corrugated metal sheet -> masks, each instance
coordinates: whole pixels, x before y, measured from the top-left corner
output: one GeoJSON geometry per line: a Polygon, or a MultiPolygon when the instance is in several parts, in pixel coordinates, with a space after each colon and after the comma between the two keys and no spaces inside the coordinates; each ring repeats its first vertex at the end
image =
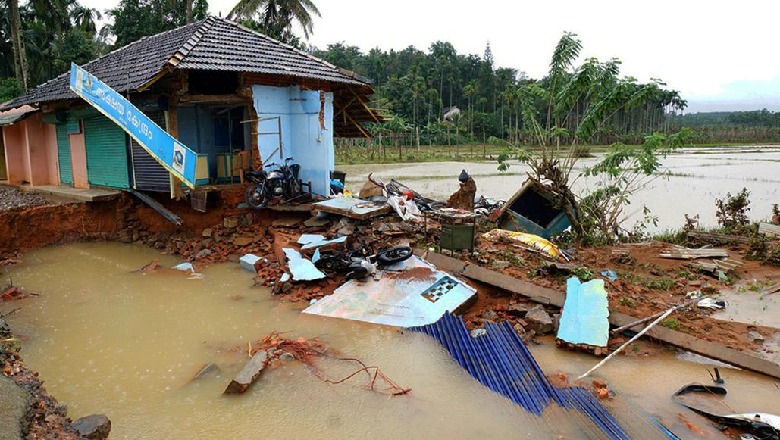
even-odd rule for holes
{"type": "MultiPolygon", "coordinates": [[[[170,173],[142,147],[134,139],[130,137],[134,180],[133,187],[138,190],[152,191],[157,192],[166,192],[170,191],[170,173]]],[[[150,119],[161,127],[165,128],[165,120],[163,111],[145,113],[150,119]]]]}
{"type": "Polygon", "coordinates": [[[72,166],[69,137],[66,124],[56,124],[56,132],[58,155],[58,162],[60,179],[60,183],[72,185],[73,181],[72,166]]]}
{"type": "MultiPolygon", "coordinates": [[[[541,416],[544,410],[554,402],[557,406],[583,415],[583,431],[587,431],[590,421],[601,430],[604,438],[617,439],[628,439],[635,438],[601,404],[594,396],[581,387],[559,388],[553,387],[527,348],[511,326],[507,323],[486,325],[487,334],[476,338],[471,337],[461,318],[446,314],[434,324],[411,328],[411,330],[425,333],[435,338],[470,375],[492,390],[508,398],[532,413],[541,416]]],[[[642,432],[642,438],[677,438],[662,426],[655,424],[648,424],[645,417],[645,430],[649,425],[653,431],[642,432]]],[[[580,418],[572,416],[574,421],[580,418]]]]}
{"type": "Polygon", "coordinates": [[[89,184],[114,188],[130,189],[127,144],[125,132],[117,125],[106,117],[101,115],[84,119],[84,125],[86,149],[88,178],[89,184]]]}

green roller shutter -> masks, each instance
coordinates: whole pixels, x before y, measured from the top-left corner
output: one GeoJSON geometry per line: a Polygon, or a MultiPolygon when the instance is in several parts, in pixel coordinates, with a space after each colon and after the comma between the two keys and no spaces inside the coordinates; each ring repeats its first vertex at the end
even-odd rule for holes
{"type": "Polygon", "coordinates": [[[106,117],[100,116],[85,118],[84,123],[87,162],[88,180],[90,185],[102,186],[116,188],[129,189],[129,175],[127,145],[125,132],[117,125],[106,117]]]}
{"type": "Polygon", "coordinates": [[[71,156],[69,138],[66,124],[62,123],[56,125],[56,133],[58,153],[58,165],[59,167],[60,183],[73,185],[73,180],[71,156]]]}

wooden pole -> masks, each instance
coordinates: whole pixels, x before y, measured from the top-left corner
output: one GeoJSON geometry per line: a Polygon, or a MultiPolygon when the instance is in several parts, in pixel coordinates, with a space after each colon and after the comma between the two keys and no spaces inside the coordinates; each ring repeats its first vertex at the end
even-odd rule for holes
{"type": "Polygon", "coordinates": [[[594,371],[599,368],[625,348],[643,335],[653,327],[659,323],[668,316],[675,311],[690,304],[690,301],[673,307],[662,314],[658,318],[613,352],[589,370],[577,378],[577,381],[589,375],[594,371]]]}

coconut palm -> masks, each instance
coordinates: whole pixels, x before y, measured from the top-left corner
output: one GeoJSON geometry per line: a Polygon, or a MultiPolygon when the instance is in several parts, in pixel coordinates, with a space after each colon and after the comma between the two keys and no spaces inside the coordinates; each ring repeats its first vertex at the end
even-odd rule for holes
{"type": "Polygon", "coordinates": [[[276,37],[291,34],[291,30],[294,20],[300,24],[304,32],[304,36],[308,39],[313,29],[312,15],[320,17],[320,12],[311,0],[239,0],[228,15],[228,19],[253,19],[257,16],[264,31],[276,37]]]}

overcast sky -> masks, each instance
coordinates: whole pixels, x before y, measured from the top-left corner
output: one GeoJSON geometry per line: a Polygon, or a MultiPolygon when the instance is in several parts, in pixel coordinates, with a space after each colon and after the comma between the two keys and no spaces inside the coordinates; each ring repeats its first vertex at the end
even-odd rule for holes
{"type": "MultiPolygon", "coordinates": [[[[532,78],[540,78],[547,72],[550,58],[555,45],[565,30],[578,34],[583,44],[582,57],[596,57],[602,61],[614,57],[623,61],[621,74],[633,76],[642,82],[658,77],[689,101],[689,111],[769,109],[780,112],[780,54],[777,50],[777,18],[780,14],[780,3],[776,0],[707,1],[693,0],[535,0],[484,0],[473,3],[449,0],[396,0],[391,2],[344,0],[313,0],[321,12],[321,17],[315,18],[313,35],[309,42],[322,49],[335,41],[357,46],[365,52],[372,48],[401,50],[411,45],[426,52],[432,42],[439,41],[451,42],[459,54],[483,55],[486,45],[490,43],[496,67],[507,67],[526,72],[532,78]]],[[[236,0],[209,0],[211,13],[225,16],[236,0]]],[[[107,7],[106,0],[81,0],[85,4],[102,9],[107,7]]]]}

